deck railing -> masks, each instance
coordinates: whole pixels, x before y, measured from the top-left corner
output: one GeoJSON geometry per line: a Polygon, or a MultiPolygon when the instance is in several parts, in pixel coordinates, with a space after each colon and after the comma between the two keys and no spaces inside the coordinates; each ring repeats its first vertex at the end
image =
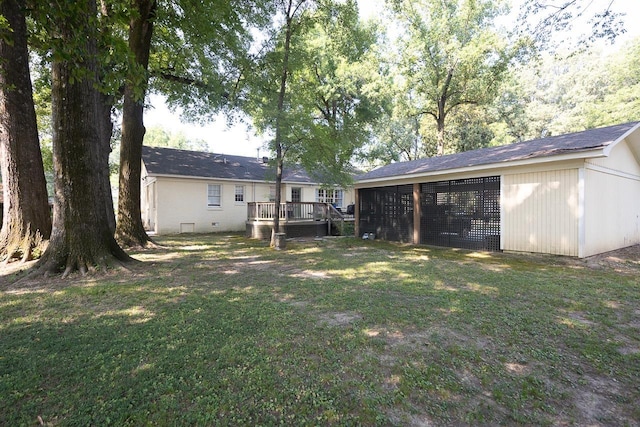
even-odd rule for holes
{"type": "MultiPolygon", "coordinates": [[[[340,214],[331,204],[312,202],[286,202],[280,204],[279,211],[279,219],[286,222],[291,221],[296,221],[323,220],[335,218],[336,213],[340,214]]],[[[251,202],[247,204],[247,218],[251,221],[273,220],[276,210],[276,204],[273,202],[251,202]]]]}

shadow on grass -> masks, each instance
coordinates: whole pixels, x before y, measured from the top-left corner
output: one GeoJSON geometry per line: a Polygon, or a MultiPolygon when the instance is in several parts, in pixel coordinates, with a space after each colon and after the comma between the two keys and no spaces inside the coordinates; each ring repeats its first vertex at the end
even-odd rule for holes
{"type": "Polygon", "coordinates": [[[78,278],[61,286],[51,282],[38,287],[4,289],[0,294],[0,396],[0,425],[35,424],[39,415],[45,423],[79,425],[185,424],[189,425],[290,424],[372,424],[393,425],[504,423],[540,424],[637,423],[640,369],[638,343],[640,289],[635,279],[602,271],[590,272],[508,256],[342,239],[291,243],[288,251],[274,252],[264,243],[235,236],[212,235],[166,238],[162,248],[140,251],[133,256],[144,261],[144,268],[129,274],[109,274],[97,280],[78,278]]]}

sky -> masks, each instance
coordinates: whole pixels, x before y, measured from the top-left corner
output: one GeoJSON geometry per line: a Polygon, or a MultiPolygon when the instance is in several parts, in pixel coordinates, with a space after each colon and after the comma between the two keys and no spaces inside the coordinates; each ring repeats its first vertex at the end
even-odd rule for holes
{"type": "MultiPolygon", "coordinates": [[[[163,97],[156,95],[151,95],[148,100],[150,106],[145,109],[144,121],[147,128],[159,126],[171,133],[177,133],[181,132],[189,139],[201,139],[207,141],[209,147],[209,151],[222,154],[246,156],[259,156],[268,155],[264,140],[242,124],[229,128],[224,117],[220,117],[214,122],[205,126],[197,125],[181,121],[180,116],[180,111],[170,111],[165,104],[163,97]]],[[[616,42],[616,46],[620,46],[624,42],[640,34],[640,5],[640,0],[613,0],[613,7],[617,11],[626,13],[626,33],[616,42]]],[[[359,0],[360,13],[363,18],[379,16],[384,0],[359,0]]],[[[585,4],[590,3],[594,10],[603,9],[612,0],[582,0],[585,4]]],[[[575,22],[576,26],[585,25],[585,23],[575,22]]]]}

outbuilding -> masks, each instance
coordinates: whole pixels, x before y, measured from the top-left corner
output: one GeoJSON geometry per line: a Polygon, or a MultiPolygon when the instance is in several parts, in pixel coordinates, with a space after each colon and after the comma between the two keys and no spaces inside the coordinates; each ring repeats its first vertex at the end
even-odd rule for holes
{"type": "Polygon", "coordinates": [[[390,164],[361,175],[356,182],[356,231],[358,235],[373,234],[378,238],[411,243],[485,250],[530,252],[585,257],[640,243],[640,123],[634,122],[496,147],[491,147],[444,156],[390,164]]]}

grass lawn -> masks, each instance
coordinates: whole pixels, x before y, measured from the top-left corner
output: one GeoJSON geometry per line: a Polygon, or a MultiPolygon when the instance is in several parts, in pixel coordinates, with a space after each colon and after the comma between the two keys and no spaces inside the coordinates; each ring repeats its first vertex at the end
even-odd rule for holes
{"type": "Polygon", "coordinates": [[[400,425],[405,426],[477,424],[576,425],[640,425],[640,260],[603,265],[558,257],[479,253],[342,238],[288,243],[288,251],[271,251],[264,242],[226,235],[193,235],[158,239],[164,247],[133,253],[144,263],[131,272],[112,271],[97,277],[57,279],[15,284],[16,277],[0,270],[0,425],[14,426],[27,425],[400,425]]]}

